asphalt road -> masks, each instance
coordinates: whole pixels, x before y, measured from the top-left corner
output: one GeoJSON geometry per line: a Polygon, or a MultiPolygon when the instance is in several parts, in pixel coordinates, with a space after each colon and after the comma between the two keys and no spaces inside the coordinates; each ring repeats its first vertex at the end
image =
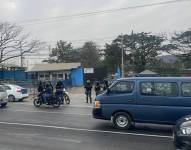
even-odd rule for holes
{"type": "Polygon", "coordinates": [[[172,139],[172,126],[164,126],[145,124],[136,124],[136,128],[128,131],[121,131],[113,129],[112,125],[109,121],[97,120],[92,118],[91,113],[91,105],[84,104],[83,102],[79,101],[79,105],[75,102],[68,106],[64,106],[58,109],[54,109],[50,107],[44,106],[37,108],[33,106],[31,101],[27,102],[15,103],[9,103],[7,108],[0,109],[0,150],[174,150],[172,139]]]}

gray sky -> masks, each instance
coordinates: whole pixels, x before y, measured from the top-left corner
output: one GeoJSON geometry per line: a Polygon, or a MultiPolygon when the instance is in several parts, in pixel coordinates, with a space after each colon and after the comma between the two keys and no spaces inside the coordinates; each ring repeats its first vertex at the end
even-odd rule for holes
{"type": "Polygon", "coordinates": [[[133,29],[135,33],[145,31],[145,32],[164,33],[164,32],[171,33],[175,31],[179,31],[184,30],[191,28],[191,1],[183,1],[181,2],[142,8],[132,9],[116,12],[91,16],[71,18],[61,18],[56,20],[52,20],[47,23],[43,21],[41,22],[32,22],[31,24],[27,24],[30,20],[34,20],[38,19],[41,20],[45,18],[82,13],[111,9],[134,6],[153,3],[163,2],[169,0],[0,0],[0,21],[8,21],[16,23],[22,25],[26,31],[31,33],[33,37],[40,39],[40,40],[49,42],[53,45],[57,40],[62,40],[71,41],[75,47],[81,46],[84,42],[84,41],[91,40],[95,41],[98,45],[103,46],[105,42],[109,42],[113,38],[122,33],[130,33],[133,29]]]}

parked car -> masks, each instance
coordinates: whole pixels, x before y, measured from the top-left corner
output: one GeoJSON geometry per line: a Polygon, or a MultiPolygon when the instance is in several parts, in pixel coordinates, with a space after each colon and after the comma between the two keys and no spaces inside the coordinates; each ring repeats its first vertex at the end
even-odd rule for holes
{"type": "Polygon", "coordinates": [[[22,101],[23,99],[28,97],[29,96],[28,91],[27,89],[17,85],[9,84],[4,84],[5,88],[7,92],[8,98],[8,100],[12,102],[15,101],[22,101]]]}
{"type": "Polygon", "coordinates": [[[7,104],[7,93],[4,86],[2,85],[0,85],[0,107],[5,107],[7,104]]]}
{"type": "Polygon", "coordinates": [[[177,149],[184,150],[191,150],[191,115],[189,116],[183,117],[182,119],[178,120],[175,127],[174,128],[174,143],[177,149]]]}
{"type": "Polygon", "coordinates": [[[94,106],[93,111],[93,117],[97,119],[112,120],[114,127],[121,129],[127,129],[131,127],[135,122],[142,123],[148,123],[163,124],[174,125],[178,119],[187,115],[191,114],[191,77],[130,77],[132,78],[119,79],[110,86],[105,92],[101,94],[96,97],[94,106]]]}

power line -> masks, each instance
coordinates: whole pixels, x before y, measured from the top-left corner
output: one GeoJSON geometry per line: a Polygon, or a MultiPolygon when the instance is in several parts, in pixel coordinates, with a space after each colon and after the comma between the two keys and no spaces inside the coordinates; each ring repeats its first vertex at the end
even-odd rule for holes
{"type": "Polygon", "coordinates": [[[141,8],[154,6],[161,5],[170,4],[174,3],[187,1],[191,2],[191,0],[170,0],[168,1],[160,2],[156,3],[152,3],[148,4],[134,6],[124,7],[122,8],[112,9],[97,11],[88,12],[82,13],[78,13],[69,15],[65,15],[53,17],[49,17],[40,19],[41,18],[37,19],[33,19],[24,21],[17,22],[20,24],[25,25],[31,25],[35,24],[35,25],[39,24],[55,22],[55,21],[64,20],[80,18],[90,16],[104,14],[108,14],[116,12],[125,11],[127,10],[141,8]]]}

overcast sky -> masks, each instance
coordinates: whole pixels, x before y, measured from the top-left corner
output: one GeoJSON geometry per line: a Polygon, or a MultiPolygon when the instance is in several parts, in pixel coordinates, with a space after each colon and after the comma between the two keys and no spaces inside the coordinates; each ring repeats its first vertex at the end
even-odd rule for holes
{"type": "Polygon", "coordinates": [[[41,21],[45,18],[70,15],[75,14],[104,10],[135,6],[167,1],[169,0],[0,0],[0,20],[12,22],[22,25],[27,32],[31,32],[32,36],[44,41],[49,42],[53,45],[55,41],[60,40],[72,41],[73,45],[76,47],[81,46],[85,40],[94,40],[98,45],[103,46],[105,42],[109,42],[113,38],[122,33],[130,33],[133,29],[135,33],[144,31],[146,32],[163,33],[165,32],[170,33],[176,31],[182,31],[191,28],[191,1],[184,1],[180,2],[154,6],[127,10],[84,17],[60,18],[56,20],[50,20],[49,22],[41,21]],[[33,22],[38,19],[42,22],[33,22]]]}

